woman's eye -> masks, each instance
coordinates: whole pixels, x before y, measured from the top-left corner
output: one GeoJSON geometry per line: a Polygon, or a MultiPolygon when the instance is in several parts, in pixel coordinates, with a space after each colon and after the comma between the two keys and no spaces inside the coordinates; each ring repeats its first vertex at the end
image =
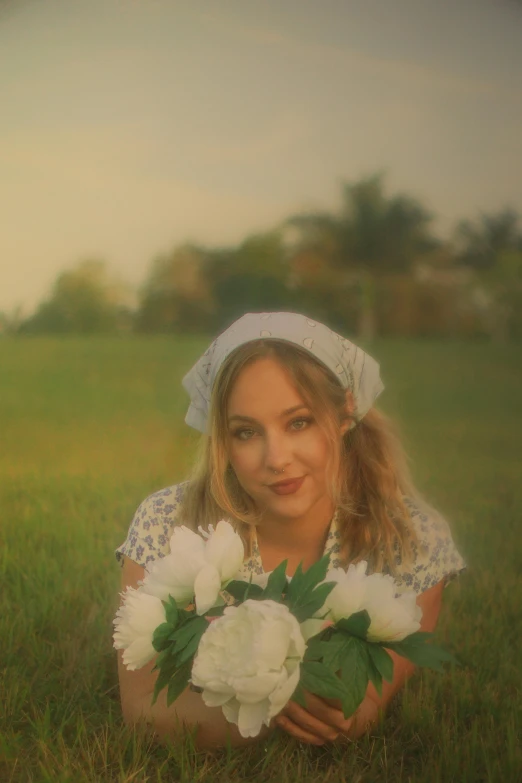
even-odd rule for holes
{"type": "Polygon", "coordinates": [[[253,432],[253,430],[245,429],[241,430],[239,430],[234,433],[235,437],[239,438],[241,440],[245,440],[249,438],[246,438],[240,437],[245,433],[253,432]]]}
{"type": "MultiPolygon", "coordinates": [[[[302,423],[309,424],[311,421],[311,419],[307,418],[299,418],[301,419],[297,419],[292,422],[292,425],[298,423],[302,423]]],[[[301,427],[297,429],[303,429],[305,428],[301,427]]]]}
{"type": "MultiPolygon", "coordinates": [[[[234,436],[241,440],[248,440],[251,438],[242,436],[249,433],[254,433],[255,431],[251,429],[241,429],[234,432],[234,436]]],[[[291,424],[292,428],[296,424],[310,424],[313,419],[307,418],[300,418],[292,421],[291,424]]],[[[294,427],[295,431],[300,431],[306,427],[299,427],[295,428],[294,427]]]]}

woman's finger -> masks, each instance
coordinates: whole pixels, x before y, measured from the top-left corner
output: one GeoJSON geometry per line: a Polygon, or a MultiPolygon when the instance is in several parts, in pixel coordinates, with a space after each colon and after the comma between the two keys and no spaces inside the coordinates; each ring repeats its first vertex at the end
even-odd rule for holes
{"type": "Polygon", "coordinates": [[[322,722],[334,728],[337,732],[344,733],[349,731],[353,722],[354,715],[349,718],[345,718],[342,710],[337,707],[333,706],[323,699],[323,698],[309,692],[305,692],[305,696],[306,710],[322,722]]]}
{"type": "Polygon", "coordinates": [[[296,724],[289,718],[285,715],[279,715],[274,720],[275,724],[292,736],[302,741],[318,746],[325,744],[326,740],[307,731],[300,726],[296,724]]]}
{"type": "Polygon", "coordinates": [[[290,701],[286,706],[283,712],[284,716],[288,718],[295,724],[305,731],[316,736],[325,741],[332,741],[336,739],[339,733],[339,729],[324,721],[306,709],[302,707],[295,702],[290,701]]]}

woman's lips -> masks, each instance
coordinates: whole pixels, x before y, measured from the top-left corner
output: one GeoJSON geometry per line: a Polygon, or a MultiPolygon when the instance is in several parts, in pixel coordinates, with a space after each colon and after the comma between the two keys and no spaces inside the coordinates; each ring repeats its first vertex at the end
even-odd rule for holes
{"type": "Polygon", "coordinates": [[[275,494],[282,495],[292,494],[298,491],[304,481],[305,477],[299,479],[282,485],[269,487],[275,494]]]}

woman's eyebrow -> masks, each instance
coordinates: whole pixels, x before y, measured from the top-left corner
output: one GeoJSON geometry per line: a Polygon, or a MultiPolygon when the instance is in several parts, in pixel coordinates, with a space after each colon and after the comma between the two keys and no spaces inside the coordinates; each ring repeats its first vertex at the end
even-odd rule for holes
{"type": "MultiPolygon", "coordinates": [[[[251,417],[237,414],[232,416],[228,420],[229,425],[233,420],[243,420],[255,423],[258,423],[257,420],[251,417]]],[[[280,414],[280,418],[288,415],[296,411],[304,408],[309,409],[307,405],[301,404],[285,410],[280,414]]]]}

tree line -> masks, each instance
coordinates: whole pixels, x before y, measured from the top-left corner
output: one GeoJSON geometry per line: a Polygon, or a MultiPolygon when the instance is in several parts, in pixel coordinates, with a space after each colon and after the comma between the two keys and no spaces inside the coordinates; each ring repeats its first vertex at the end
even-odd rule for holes
{"type": "Polygon", "coordinates": [[[195,243],[181,245],[153,260],[145,280],[137,293],[111,279],[106,262],[88,259],[58,276],[49,295],[28,319],[16,314],[0,314],[0,332],[21,334],[112,333],[217,333],[246,311],[283,310],[303,312],[341,331],[367,340],[379,335],[442,337],[486,337],[499,340],[522,340],[522,228],[519,214],[510,208],[458,222],[449,239],[438,238],[432,229],[433,216],[417,198],[403,194],[387,195],[382,173],[351,183],[342,184],[339,211],[294,214],[270,230],[246,237],[238,246],[214,249],[195,243]]]}

